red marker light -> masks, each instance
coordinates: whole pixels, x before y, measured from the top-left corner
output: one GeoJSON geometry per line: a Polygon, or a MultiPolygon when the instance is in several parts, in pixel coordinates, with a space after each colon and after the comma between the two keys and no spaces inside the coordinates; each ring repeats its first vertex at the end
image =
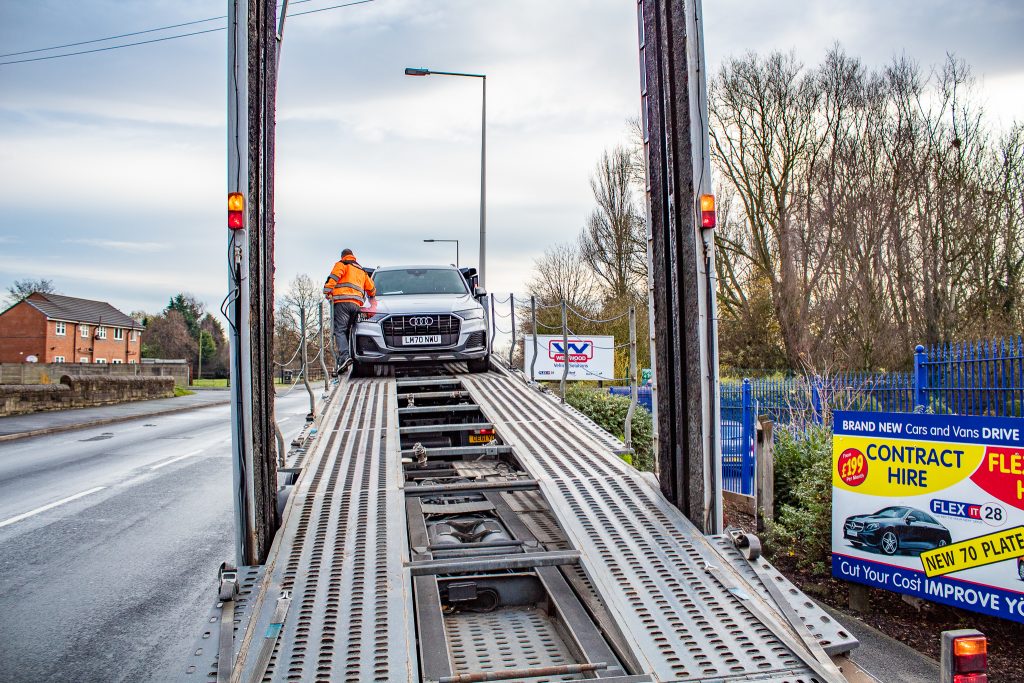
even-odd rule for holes
{"type": "Polygon", "coordinates": [[[245,202],[243,193],[229,193],[228,198],[228,225],[229,229],[235,230],[244,228],[244,212],[245,202]]]}
{"type": "Polygon", "coordinates": [[[986,683],[988,679],[987,674],[987,638],[982,635],[957,637],[953,642],[954,668],[954,683],[986,683]]]}
{"type": "Polygon", "coordinates": [[[708,194],[700,195],[701,223],[701,227],[708,229],[716,227],[716,219],[715,200],[714,195],[708,194]]]}

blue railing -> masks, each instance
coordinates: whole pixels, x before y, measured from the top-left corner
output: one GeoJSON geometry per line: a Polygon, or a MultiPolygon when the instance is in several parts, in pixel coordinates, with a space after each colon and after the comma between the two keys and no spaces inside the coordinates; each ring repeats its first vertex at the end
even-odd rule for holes
{"type": "Polygon", "coordinates": [[[924,408],[928,408],[937,413],[1022,417],[1022,405],[1024,401],[1024,339],[1017,337],[1002,340],[939,345],[927,348],[918,345],[915,355],[915,376],[918,380],[915,395],[915,404],[924,408]]]}
{"type": "MultiPolygon", "coordinates": [[[[720,384],[720,407],[723,485],[726,490],[752,496],[755,476],[754,446],[755,422],[758,415],[767,415],[774,423],[799,428],[824,421],[826,410],[838,409],[893,412],[928,410],[940,414],[1024,416],[1024,338],[1018,337],[1004,340],[916,347],[913,372],[867,373],[841,373],[828,377],[727,380],[720,384]]],[[[650,387],[640,387],[637,401],[648,410],[652,410],[650,387]]],[[[612,387],[611,394],[629,396],[629,387],[612,387]]]]}

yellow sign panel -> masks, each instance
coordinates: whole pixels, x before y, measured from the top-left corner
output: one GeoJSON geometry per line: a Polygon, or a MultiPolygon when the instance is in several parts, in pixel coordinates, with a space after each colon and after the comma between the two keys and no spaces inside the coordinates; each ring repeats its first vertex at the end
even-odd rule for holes
{"type": "Polygon", "coordinates": [[[1024,556],[1024,525],[970,539],[950,545],[923,552],[920,556],[925,574],[930,578],[1024,556]]]}
{"type": "Polygon", "coordinates": [[[937,492],[947,488],[970,476],[977,468],[985,454],[985,445],[932,442],[876,436],[869,437],[844,435],[836,435],[833,440],[834,457],[833,484],[839,488],[863,494],[884,497],[895,497],[937,492]]]}

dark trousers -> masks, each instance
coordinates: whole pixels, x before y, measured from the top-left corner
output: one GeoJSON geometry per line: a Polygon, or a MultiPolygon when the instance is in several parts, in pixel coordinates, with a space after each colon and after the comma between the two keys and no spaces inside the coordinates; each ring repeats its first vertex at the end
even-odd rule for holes
{"type": "Polygon", "coordinates": [[[336,360],[339,367],[350,357],[350,349],[349,340],[352,328],[355,323],[359,306],[349,302],[335,302],[333,306],[333,331],[335,340],[336,360]]]}

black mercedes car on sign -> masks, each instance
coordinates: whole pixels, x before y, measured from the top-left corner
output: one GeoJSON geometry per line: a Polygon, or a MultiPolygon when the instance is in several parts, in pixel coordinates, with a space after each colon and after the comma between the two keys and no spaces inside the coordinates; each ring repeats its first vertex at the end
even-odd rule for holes
{"type": "Polygon", "coordinates": [[[844,538],[855,548],[867,548],[878,551],[886,555],[894,555],[901,551],[923,551],[945,546],[951,543],[950,531],[928,513],[907,506],[889,506],[872,514],[852,516],[846,519],[844,526],[844,538]]]}

